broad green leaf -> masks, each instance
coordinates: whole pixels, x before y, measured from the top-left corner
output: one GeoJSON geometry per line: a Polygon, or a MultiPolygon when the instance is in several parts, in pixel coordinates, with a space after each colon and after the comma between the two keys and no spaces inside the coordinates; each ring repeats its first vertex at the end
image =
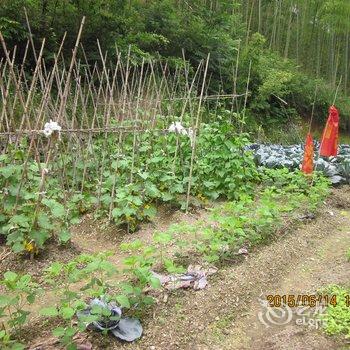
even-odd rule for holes
{"type": "Polygon", "coordinates": [[[162,194],[162,200],[166,202],[166,201],[170,201],[174,199],[174,197],[171,193],[167,192],[166,192],[162,194]]]}
{"type": "Polygon", "coordinates": [[[126,308],[130,308],[130,303],[128,297],[124,295],[118,295],[116,298],[116,300],[122,308],[123,307],[126,308]]]}
{"type": "Polygon", "coordinates": [[[146,187],[146,191],[148,195],[152,198],[158,198],[160,196],[160,192],[157,187],[153,184],[151,183],[147,183],[146,187]]]}
{"type": "Polygon", "coordinates": [[[21,242],[16,242],[11,246],[13,247],[11,247],[14,253],[19,253],[23,251],[24,251],[25,248],[23,243],[21,242]]]}
{"type": "Polygon", "coordinates": [[[28,228],[30,227],[29,222],[30,222],[30,218],[27,216],[23,214],[19,214],[21,215],[16,215],[12,216],[12,218],[8,221],[12,224],[17,225],[21,227],[28,228]]]}
{"type": "Polygon", "coordinates": [[[52,199],[48,199],[44,198],[42,201],[42,203],[48,207],[51,211],[52,215],[57,218],[64,218],[65,214],[65,210],[63,205],[52,199]]]}
{"type": "Polygon", "coordinates": [[[17,168],[13,165],[8,165],[4,167],[1,167],[0,169],[0,173],[3,177],[7,179],[15,173],[16,169],[17,168]]]}
{"type": "Polygon", "coordinates": [[[145,208],[143,212],[145,216],[146,216],[151,219],[155,217],[157,212],[156,208],[153,206],[145,206],[145,208]]]}
{"type": "Polygon", "coordinates": [[[50,232],[43,230],[37,231],[39,230],[32,230],[29,235],[30,238],[35,242],[38,247],[43,247],[44,244],[51,235],[50,232]]]}
{"type": "Polygon", "coordinates": [[[112,211],[112,214],[113,218],[118,219],[123,215],[123,211],[122,210],[118,208],[114,208],[112,211]]]}
{"type": "Polygon", "coordinates": [[[144,180],[145,180],[149,177],[149,173],[147,172],[141,172],[141,171],[138,173],[140,177],[144,180]]]}
{"type": "Polygon", "coordinates": [[[30,294],[28,295],[27,296],[27,300],[29,304],[33,304],[35,300],[35,294],[30,294]]]}
{"type": "Polygon", "coordinates": [[[68,327],[66,330],[66,334],[64,334],[68,337],[73,337],[77,332],[77,330],[76,329],[72,327],[68,327]]]}
{"type": "Polygon", "coordinates": [[[52,263],[50,267],[47,270],[51,275],[58,276],[61,272],[63,268],[63,266],[62,264],[58,262],[53,262],[55,263],[52,263]]]}
{"type": "Polygon", "coordinates": [[[26,321],[28,316],[30,313],[29,311],[19,310],[18,311],[16,317],[16,322],[18,325],[22,325],[25,324],[26,321]]]}
{"type": "Polygon", "coordinates": [[[161,288],[161,284],[159,279],[155,277],[151,277],[150,280],[150,284],[153,288],[157,289],[161,288]]]}
{"type": "Polygon", "coordinates": [[[150,305],[154,304],[155,299],[153,297],[147,296],[143,298],[142,301],[145,305],[150,305]]]}
{"type": "Polygon", "coordinates": [[[132,285],[128,283],[122,283],[121,286],[122,289],[125,294],[132,294],[134,291],[134,289],[132,285]]]}
{"type": "Polygon", "coordinates": [[[71,233],[67,230],[63,230],[59,233],[58,237],[60,242],[63,243],[67,243],[71,238],[71,233]]]}
{"type": "Polygon", "coordinates": [[[50,222],[50,218],[49,217],[46,213],[40,212],[38,215],[38,225],[42,228],[47,230],[51,230],[53,226],[52,225],[50,222]]]}
{"type": "Polygon", "coordinates": [[[62,309],[61,307],[60,313],[64,319],[70,319],[74,316],[75,312],[75,310],[73,308],[69,307],[63,307],[62,309]]]}
{"type": "Polygon", "coordinates": [[[129,257],[128,257],[124,259],[123,260],[123,264],[128,265],[126,266],[130,266],[135,265],[138,260],[136,256],[131,256],[129,257]]]}
{"type": "Polygon", "coordinates": [[[83,301],[82,300],[78,300],[74,302],[73,305],[76,310],[82,310],[86,308],[87,308],[87,304],[83,301]]]}
{"type": "Polygon", "coordinates": [[[91,311],[90,311],[92,315],[97,315],[101,316],[105,315],[106,316],[110,316],[111,314],[110,308],[99,305],[94,305],[91,307],[91,311]]]}
{"type": "Polygon", "coordinates": [[[5,281],[14,282],[17,280],[18,276],[17,274],[11,271],[8,271],[4,273],[4,277],[5,281]]]}
{"type": "Polygon", "coordinates": [[[23,286],[27,286],[31,280],[31,276],[28,274],[21,276],[19,281],[22,287],[23,286]]]}
{"type": "Polygon", "coordinates": [[[52,332],[55,337],[61,337],[65,335],[65,329],[62,327],[59,327],[55,328],[52,332]]]}
{"type": "Polygon", "coordinates": [[[11,299],[12,298],[7,295],[0,295],[0,308],[5,307],[10,304],[11,299]]]}
{"type": "Polygon", "coordinates": [[[58,218],[63,218],[65,215],[65,210],[63,206],[62,204],[61,206],[61,204],[57,202],[53,208],[51,209],[52,211],[53,216],[57,217],[58,218]]]}
{"type": "Polygon", "coordinates": [[[137,196],[134,196],[129,199],[137,206],[141,206],[142,204],[143,203],[141,198],[137,196]]]}

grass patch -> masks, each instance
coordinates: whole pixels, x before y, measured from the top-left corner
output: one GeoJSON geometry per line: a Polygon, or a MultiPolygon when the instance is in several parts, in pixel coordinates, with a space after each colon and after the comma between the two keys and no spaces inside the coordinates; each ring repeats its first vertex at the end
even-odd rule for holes
{"type": "Polygon", "coordinates": [[[350,336],[350,288],[336,285],[330,285],[326,290],[327,294],[336,296],[337,302],[336,306],[328,306],[325,313],[322,318],[325,322],[324,329],[327,334],[332,335],[343,335],[348,339],[350,336]]]}

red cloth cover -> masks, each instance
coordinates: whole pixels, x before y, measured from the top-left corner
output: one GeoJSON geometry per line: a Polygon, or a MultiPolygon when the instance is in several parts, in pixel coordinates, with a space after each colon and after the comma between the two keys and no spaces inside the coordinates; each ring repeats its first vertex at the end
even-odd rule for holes
{"type": "Polygon", "coordinates": [[[333,156],[337,156],[338,148],[339,126],[339,113],[335,106],[331,106],[329,110],[329,115],[326,126],[324,130],[321,142],[320,149],[320,156],[328,157],[333,156]]]}
{"type": "Polygon", "coordinates": [[[309,132],[306,139],[304,154],[304,157],[301,170],[306,174],[310,174],[313,172],[314,164],[313,162],[314,158],[314,147],[312,135],[309,132]]]}

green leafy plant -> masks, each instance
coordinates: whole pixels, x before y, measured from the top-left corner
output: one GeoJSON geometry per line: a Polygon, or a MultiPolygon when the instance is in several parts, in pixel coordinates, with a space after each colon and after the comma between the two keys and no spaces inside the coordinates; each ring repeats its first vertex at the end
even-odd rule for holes
{"type": "Polygon", "coordinates": [[[23,151],[20,149],[1,156],[0,157],[0,184],[2,188],[0,195],[1,203],[0,212],[1,234],[5,235],[7,244],[11,246],[14,252],[20,252],[25,251],[29,252],[32,256],[38,252],[38,249],[43,248],[45,242],[51,237],[55,235],[60,241],[64,243],[68,241],[70,237],[68,226],[69,222],[66,210],[63,205],[59,202],[58,194],[49,188],[58,188],[56,181],[54,178],[48,180],[47,186],[48,188],[46,195],[37,194],[40,187],[42,166],[43,168],[44,164],[39,164],[32,161],[27,164],[27,168],[24,170],[21,164],[25,156],[23,151]]]}
{"type": "Polygon", "coordinates": [[[324,292],[330,295],[335,295],[337,302],[335,306],[331,305],[327,306],[325,313],[321,318],[325,321],[324,326],[325,332],[331,335],[338,335],[343,334],[346,338],[350,337],[350,314],[349,301],[350,289],[340,286],[336,285],[328,286],[324,292]]]}
{"type": "Polygon", "coordinates": [[[6,349],[20,350],[25,348],[25,346],[15,340],[12,336],[17,336],[22,327],[27,322],[30,311],[27,309],[29,305],[34,303],[36,297],[39,291],[38,285],[32,281],[32,277],[28,274],[24,275],[18,275],[16,272],[8,271],[4,273],[3,279],[0,280],[0,285],[5,289],[4,293],[0,294],[0,321],[2,326],[0,332],[0,344],[1,348],[6,349]]]}
{"type": "MultiPolygon", "coordinates": [[[[103,310],[94,310],[94,315],[93,319],[88,319],[80,320],[77,324],[73,321],[77,311],[82,311],[87,307],[86,300],[91,298],[104,296],[109,302],[112,298],[108,295],[108,291],[113,287],[106,281],[117,273],[115,266],[107,260],[109,253],[101,253],[96,255],[86,255],[84,254],[65,264],[57,262],[53,263],[46,271],[46,281],[51,287],[53,292],[57,295],[58,301],[56,305],[46,307],[41,310],[41,315],[49,317],[57,317],[63,321],[63,325],[53,330],[53,334],[60,338],[61,342],[69,349],[76,349],[73,337],[79,331],[85,330],[86,324],[95,320],[102,316],[106,316],[103,310]]],[[[120,296],[115,299],[119,300],[120,296]]]]}
{"type": "MultiPolygon", "coordinates": [[[[83,254],[65,264],[54,262],[46,271],[45,280],[57,297],[58,302],[54,305],[43,308],[40,312],[42,316],[59,318],[61,325],[53,330],[53,334],[60,338],[61,343],[68,349],[76,349],[74,338],[78,331],[84,331],[87,324],[100,320],[113,318],[110,311],[95,304],[88,315],[76,319],[77,312],[81,312],[88,308],[88,301],[96,298],[101,299],[106,303],[114,302],[124,309],[140,310],[153,302],[153,298],[147,295],[146,290],[149,286],[156,288],[160,287],[159,279],[154,277],[150,271],[150,267],[153,261],[150,257],[155,252],[147,247],[143,247],[142,256],[134,255],[127,258],[123,261],[126,267],[123,272],[123,279],[118,278],[118,272],[114,264],[107,260],[111,253],[101,253],[94,255],[83,254]]],[[[126,250],[138,251],[143,246],[138,240],[122,247],[126,250]]]]}
{"type": "Polygon", "coordinates": [[[140,240],[136,240],[130,243],[125,243],[120,246],[123,251],[128,251],[132,254],[123,260],[125,267],[123,271],[126,275],[129,281],[126,283],[122,283],[121,287],[124,293],[127,297],[131,305],[137,305],[141,307],[153,304],[154,300],[153,298],[145,293],[145,289],[149,287],[155,288],[160,288],[160,280],[152,275],[151,269],[156,261],[156,250],[154,246],[145,246],[140,240]]]}
{"type": "Polygon", "coordinates": [[[238,198],[241,193],[250,193],[253,189],[253,184],[258,180],[258,174],[251,155],[243,150],[248,141],[247,135],[243,134],[239,135],[235,134],[235,129],[228,121],[221,120],[221,121],[203,125],[198,140],[198,151],[196,165],[194,172],[193,190],[195,194],[198,194],[211,199],[216,199],[221,196],[223,196],[230,200],[238,198]]]}
{"type": "Polygon", "coordinates": [[[315,174],[313,179],[306,176],[299,171],[290,172],[286,169],[278,169],[274,170],[266,169],[261,175],[262,186],[255,194],[243,193],[239,195],[238,199],[221,205],[212,209],[211,223],[198,223],[194,225],[174,225],[164,232],[156,232],[153,238],[154,246],[145,246],[141,241],[137,240],[123,247],[137,253],[128,258],[127,263],[132,266],[130,271],[140,265],[149,267],[155,265],[159,268],[163,267],[170,273],[176,273],[184,270],[176,264],[176,259],[185,256],[186,252],[194,258],[193,250],[207,261],[211,263],[217,263],[232,259],[238,252],[241,247],[248,246],[253,246],[267,241],[275,232],[284,227],[284,218],[286,214],[296,210],[314,212],[327,195],[329,190],[329,181],[319,174],[315,174]],[[179,248],[170,254],[167,249],[170,245],[179,248]],[[179,234],[181,238],[176,238],[179,234]],[[145,255],[146,251],[150,255],[145,255]]]}
{"type": "MultiPolygon", "coordinates": [[[[134,154],[134,139],[130,136],[125,137],[122,153],[113,156],[112,163],[109,157],[105,156],[106,162],[102,178],[99,211],[100,215],[111,212],[115,223],[126,227],[128,231],[132,232],[136,230],[141,222],[153,219],[156,213],[156,206],[161,203],[169,203],[184,208],[186,202],[183,197],[187,194],[192,151],[190,137],[174,133],[162,134],[150,131],[137,136],[137,141],[140,145],[138,153],[134,154]]],[[[198,133],[196,159],[191,181],[191,195],[204,202],[208,199],[215,199],[221,196],[231,199],[236,198],[245,191],[252,191],[253,185],[259,178],[254,162],[250,153],[243,150],[248,141],[247,135],[236,135],[234,126],[226,121],[221,121],[203,125],[198,133]]],[[[114,143],[112,139],[107,139],[107,146],[102,150],[107,155],[119,146],[114,143]]]]}
{"type": "MultiPolygon", "coordinates": [[[[152,219],[156,214],[156,209],[152,204],[145,202],[145,197],[142,193],[140,186],[132,184],[129,184],[119,191],[118,192],[114,201],[116,208],[113,209],[112,214],[114,219],[117,224],[126,224],[129,231],[133,232],[137,229],[140,222],[152,219]]],[[[151,199],[147,198],[146,201],[151,199]]]]}

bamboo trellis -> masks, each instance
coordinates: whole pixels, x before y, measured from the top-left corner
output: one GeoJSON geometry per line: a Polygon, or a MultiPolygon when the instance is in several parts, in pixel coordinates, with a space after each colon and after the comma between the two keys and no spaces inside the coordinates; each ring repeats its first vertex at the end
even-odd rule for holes
{"type": "MultiPolygon", "coordinates": [[[[232,105],[237,105],[237,100],[243,96],[246,104],[248,90],[242,95],[237,94],[234,80],[234,94],[208,94],[208,69],[209,57],[200,63],[192,73],[186,60],[175,68],[160,60],[144,60],[138,65],[133,65],[130,50],[125,59],[117,49],[114,56],[110,60],[97,41],[101,60],[92,64],[87,59],[85,51],[80,42],[85,20],[83,19],[77,36],[76,43],[69,61],[63,57],[62,50],[65,40],[64,36],[50,66],[44,60],[45,38],[37,53],[30,34],[21,64],[15,65],[16,47],[10,53],[0,32],[0,40],[3,52],[3,58],[0,62],[0,149],[2,154],[6,154],[9,147],[18,148],[24,138],[27,142],[27,146],[20,189],[26,180],[26,168],[30,159],[35,159],[41,172],[41,180],[39,188],[38,206],[44,192],[47,169],[51,164],[59,174],[63,192],[83,192],[88,174],[89,162],[101,162],[98,178],[101,185],[108,154],[102,153],[102,161],[94,152],[95,135],[104,136],[103,145],[107,145],[108,136],[113,134],[118,141],[118,149],[114,151],[120,156],[126,134],[133,136],[133,156],[129,182],[133,183],[133,169],[139,146],[139,134],[151,131],[166,133],[170,124],[176,119],[181,121],[188,115],[194,132],[187,198],[187,209],[191,190],[192,170],[196,152],[196,136],[200,128],[203,106],[206,102],[232,99],[232,105]],[[44,124],[51,120],[57,122],[61,127],[62,142],[58,145],[54,140],[46,139],[43,133],[44,124]],[[68,182],[66,173],[70,171],[75,174],[82,165],[83,178],[82,183],[68,182]],[[75,155],[72,169],[68,169],[61,154],[65,152],[75,155]],[[26,70],[26,61],[31,54],[35,57],[35,68],[31,71],[26,70]],[[59,148],[62,152],[54,152],[59,148]]],[[[113,183],[111,197],[116,196],[117,184],[113,183]]],[[[101,186],[97,189],[98,203],[101,203],[101,186]]],[[[109,213],[110,220],[113,206],[111,202],[109,213]]],[[[237,79],[237,64],[233,77],[237,79]]]]}

